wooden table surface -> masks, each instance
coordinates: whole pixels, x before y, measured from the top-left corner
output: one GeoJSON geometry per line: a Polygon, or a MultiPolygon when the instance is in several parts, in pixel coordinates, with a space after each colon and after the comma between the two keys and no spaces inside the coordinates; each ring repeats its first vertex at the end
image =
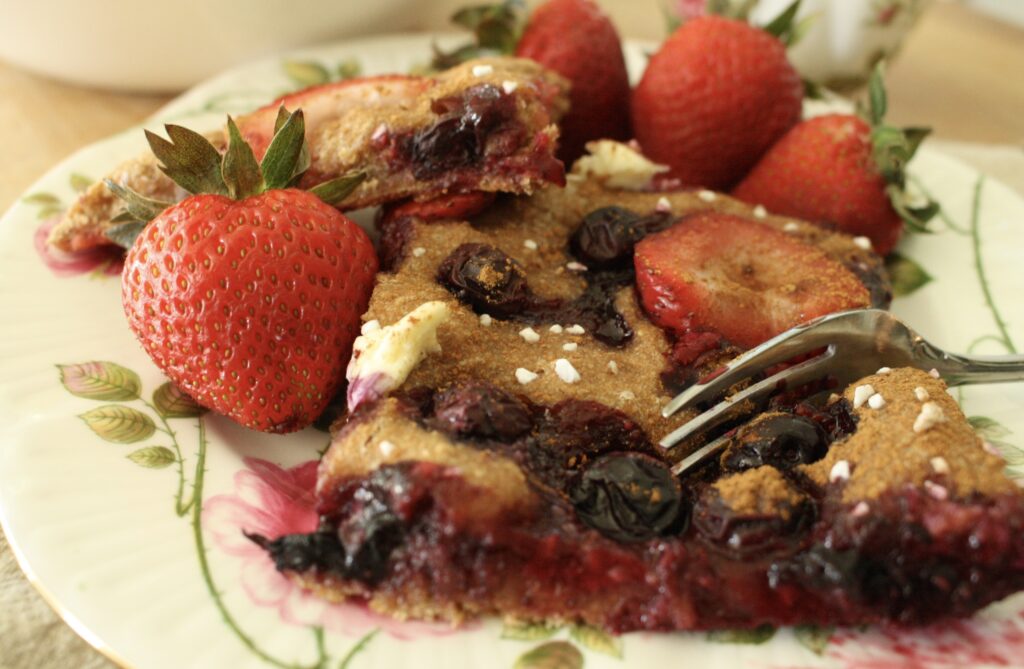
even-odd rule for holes
{"type": "MultiPolygon", "coordinates": [[[[901,54],[889,68],[890,120],[897,124],[931,125],[940,139],[1003,144],[1024,147],[1024,30],[990,19],[958,4],[935,3],[908,38],[901,54]]],[[[85,89],[37,77],[0,63],[0,147],[4,147],[0,168],[0,211],[5,210],[42,173],[74,150],[146,119],[171,96],[133,95],[85,89]]],[[[0,669],[110,666],[56,618],[17,571],[5,542],[0,536],[0,608],[32,622],[27,632],[10,633],[0,616],[0,669]]],[[[663,24],[655,0],[603,0],[603,4],[625,36],[659,40],[663,35],[663,24]]],[[[446,17],[466,0],[443,0],[425,5],[419,25],[425,29],[446,28],[446,17]]]]}

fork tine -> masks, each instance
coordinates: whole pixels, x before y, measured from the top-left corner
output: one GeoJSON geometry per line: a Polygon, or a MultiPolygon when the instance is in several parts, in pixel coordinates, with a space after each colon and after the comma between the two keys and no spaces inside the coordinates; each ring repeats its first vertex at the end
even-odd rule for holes
{"type": "Polygon", "coordinates": [[[678,395],[662,408],[662,414],[666,419],[680,410],[712,399],[724,393],[728,388],[771,365],[778,364],[827,345],[827,333],[839,320],[847,317],[851,312],[841,312],[822,317],[800,326],[792,328],[737,356],[705,382],[695,384],[678,395]]]}
{"type": "Polygon", "coordinates": [[[664,449],[670,449],[683,440],[706,432],[743,413],[749,400],[756,405],[776,391],[781,383],[791,386],[798,386],[820,377],[834,355],[835,347],[829,347],[823,354],[781,371],[751,386],[720,402],[690,421],[684,424],[662,439],[658,444],[664,449]]]}
{"type": "Polygon", "coordinates": [[[670,469],[674,475],[678,476],[689,469],[704,461],[722,449],[730,439],[730,435],[724,435],[702,447],[689,455],[670,469]]]}

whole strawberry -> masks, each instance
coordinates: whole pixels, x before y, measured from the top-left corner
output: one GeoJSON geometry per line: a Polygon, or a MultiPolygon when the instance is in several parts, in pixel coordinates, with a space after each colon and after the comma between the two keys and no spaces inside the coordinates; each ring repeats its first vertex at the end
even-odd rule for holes
{"type": "Polygon", "coordinates": [[[635,136],[648,157],[671,168],[670,174],[686,185],[725,190],[739,181],[769,147],[800,119],[803,91],[800,77],[787,60],[784,43],[770,33],[741,21],[714,16],[705,16],[690,20],[674,32],[651,59],[632,96],[631,112],[635,136]]]}
{"type": "Polygon", "coordinates": [[[797,125],[772,147],[733,192],[736,197],[753,204],[761,204],[772,212],[828,224],[851,235],[869,237],[875,251],[882,255],[888,254],[900,239],[905,223],[919,230],[938,209],[932,202],[915,209],[906,203],[904,168],[929,130],[921,128],[896,129],[882,124],[886,104],[880,71],[876,70],[871,83],[871,104],[867,119],[851,114],[831,114],[810,119],[797,125]]]}
{"type": "MultiPolygon", "coordinates": [[[[167,126],[171,142],[149,134],[150,144],[166,172],[194,195],[161,211],[148,224],[126,223],[111,234],[120,241],[139,233],[127,254],[122,280],[122,299],[129,326],[153,361],[173,381],[203,405],[256,430],[284,433],[302,428],[317,418],[339,387],[373,284],[378,259],[365,232],[314,193],[286,187],[301,174],[304,126],[301,112],[279,118],[280,128],[260,167],[229,118],[230,145],[223,159],[203,137],[181,127],[167,126]]],[[[127,200],[130,212],[143,219],[163,206],[108,183],[127,200]]],[[[342,197],[358,183],[358,178],[346,177],[317,188],[320,195],[342,197]]]]}
{"type": "Polygon", "coordinates": [[[630,136],[629,113],[629,82],[619,37],[609,18],[590,0],[550,0],[533,11],[515,50],[515,55],[536,61],[570,80],[570,110],[560,123],[561,132],[559,157],[570,163],[584,153],[586,142],[599,138],[626,139],[630,136]]]}

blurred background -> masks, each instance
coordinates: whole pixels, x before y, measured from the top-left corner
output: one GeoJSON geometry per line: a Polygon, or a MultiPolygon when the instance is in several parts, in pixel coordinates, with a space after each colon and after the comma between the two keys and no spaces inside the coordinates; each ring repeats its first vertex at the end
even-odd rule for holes
{"type": "MultiPolygon", "coordinates": [[[[448,20],[454,10],[474,0],[378,0],[363,2],[328,0],[179,0],[174,3],[134,0],[38,0],[34,2],[4,2],[0,33],[0,134],[6,158],[0,166],[0,210],[4,209],[43,171],[75,149],[142,121],[181,90],[227,67],[294,46],[306,46],[357,35],[420,30],[452,30],[448,20]]],[[[1024,0],[804,0],[800,14],[817,16],[807,36],[791,55],[804,74],[855,91],[860,76],[880,54],[898,52],[889,70],[890,121],[896,124],[930,124],[939,138],[1024,146],[1024,0]]],[[[770,17],[789,0],[598,0],[625,37],[658,41],[666,35],[667,17],[702,11],[707,4],[754,5],[754,19],[770,17]]]]}
{"type": "MultiPolygon", "coordinates": [[[[43,172],[78,148],[144,121],[178,92],[223,69],[280,50],[370,34],[451,29],[448,20],[454,10],[474,0],[179,0],[173,3],[148,0],[36,0],[32,2],[3,2],[0,9],[0,212],[7,209],[43,172]]],[[[804,75],[832,85],[849,94],[858,94],[865,74],[878,57],[888,54],[889,121],[895,125],[929,125],[936,131],[931,144],[1024,191],[1024,0],[804,0],[801,16],[817,16],[805,39],[790,54],[804,75]]],[[[0,669],[112,666],[60,621],[23,578],[0,535],[0,669]]],[[[706,8],[706,4],[753,5],[753,17],[763,23],[790,0],[598,0],[624,37],[660,41],[666,34],[667,18],[683,19],[706,8]]]]}

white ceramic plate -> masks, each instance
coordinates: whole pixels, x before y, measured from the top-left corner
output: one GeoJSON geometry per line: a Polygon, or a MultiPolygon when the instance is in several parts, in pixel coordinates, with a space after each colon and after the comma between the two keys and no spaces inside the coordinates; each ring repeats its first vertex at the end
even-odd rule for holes
{"type": "MultiPolygon", "coordinates": [[[[559,630],[545,639],[539,630],[505,630],[496,620],[461,630],[383,620],[356,606],[327,606],[301,594],[275,573],[261,552],[241,537],[241,528],[273,535],[314,523],[310,497],[314,457],[328,438],[314,429],[281,438],[250,432],[216,416],[197,417],[159,389],[165,380],[135,342],[123,321],[118,281],[97,258],[44,257],[38,252],[41,230],[74,195],[74,187],[145,148],[141,130],[133,129],[82,150],[44,176],[0,221],[0,502],[4,531],[28,575],[80,635],[120,663],[139,668],[224,667],[513,667],[579,667],[652,666],[898,666],[913,658],[921,667],[1019,663],[1024,654],[1024,598],[991,607],[970,622],[919,632],[782,630],[774,635],[631,634],[615,640],[589,630],[559,630]]],[[[925,148],[914,165],[914,176],[943,202],[948,219],[935,222],[937,234],[909,237],[899,249],[933,279],[894,303],[893,309],[942,347],[996,354],[1024,344],[1024,272],[1019,271],[1024,240],[1024,200],[960,163],[925,148]]],[[[296,86],[276,58],[230,71],[176,99],[148,127],[170,119],[202,130],[222,122],[223,113],[244,111],[296,86]]],[[[289,59],[323,66],[292,67],[292,73],[313,79],[354,58],[368,74],[405,70],[429,56],[430,37],[418,36],[373,39],[295,53],[289,59]]],[[[989,439],[1024,444],[1024,386],[972,388],[962,394],[968,415],[981,415],[989,439]]],[[[637,72],[645,59],[639,45],[629,45],[629,62],[637,72]]],[[[922,270],[904,264],[904,284],[920,283],[922,270]]],[[[999,446],[1018,465],[1024,455],[1006,443],[999,446]]]]}

